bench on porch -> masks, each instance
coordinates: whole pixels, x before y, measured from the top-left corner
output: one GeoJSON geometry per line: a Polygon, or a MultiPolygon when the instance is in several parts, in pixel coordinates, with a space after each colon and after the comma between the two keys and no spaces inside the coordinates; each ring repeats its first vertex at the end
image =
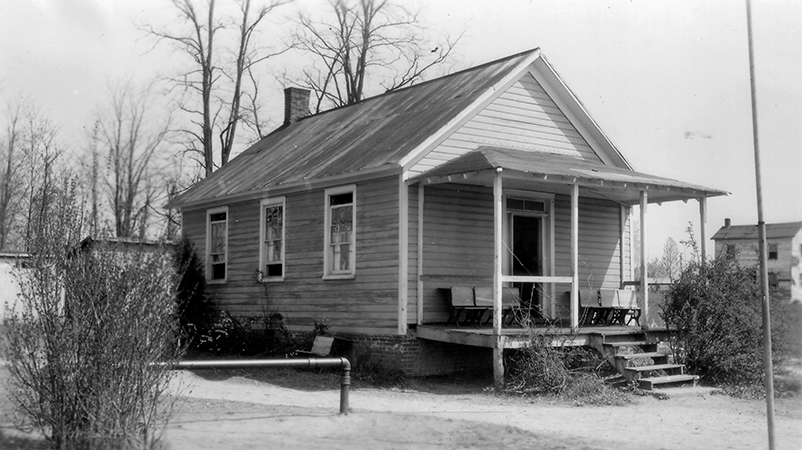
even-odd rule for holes
{"type": "MultiPolygon", "coordinates": [[[[451,313],[447,322],[460,326],[460,318],[465,311],[465,321],[471,324],[479,325],[490,322],[492,314],[483,322],[483,318],[486,312],[493,310],[493,291],[492,287],[453,286],[449,289],[444,289],[451,308],[451,313]]],[[[517,288],[504,287],[502,291],[502,323],[511,323],[515,321],[516,315],[520,309],[520,295],[517,288]]]]}
{"type": "Polygon", "coordinates": [[[641,310],[637,303],[636,291],[624,289],[599,289],[598,291],[592,290],[582,290],[579,294],[580,305],[583,309],[583,324],[596,325],[606,325],[611,324],[628,325],[634,320],[638,326],[641,310]]]}

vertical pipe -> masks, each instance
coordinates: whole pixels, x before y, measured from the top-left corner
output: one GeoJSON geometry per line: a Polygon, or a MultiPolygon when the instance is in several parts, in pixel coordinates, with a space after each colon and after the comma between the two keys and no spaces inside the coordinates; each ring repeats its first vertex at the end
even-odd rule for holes
{"type": "Polygon", "coordinates": [[[349,410],[349,399],[350,377],[350,364],[343,364],[341,373],[340,382],[341,386],[340,393],[340,409],[339,413],[342,414],[347,415],[349,410]]]}
{"type": "Polygon", "coordinates": [[[644,324],[641,328],[648,329],[649,311],[649,295],[648,272],[647,232],[647,228],[645,223],[648,200],[648,193],[643,189],[640,193],[640,226],[641,230],[640,237],[640,255],[641,277],[641,287],[643,295],[642,316],[644,319],[644,324]]]}
{"type": "Polygon", "coordinates": [[[760,278],[762,297],[762,320],[764,343],[764,382],[766,393],[768,438],[770,450],[775,449],[774,424],[774,398],[771,332],[770,311],[770,302],[768,280],[766,239],[766,230],[763,216],[761,174],[759,150],[758,115],[756,100],[756,90],[752,33],[751,2],[747,0],[747,26],[750,79],[752,123],[756,182],[756,193],[758,224],[759,252],[760,278]]]}
{"type": "Polygon", "coordinates": [[[570,304],[570,325],[572,329],[578,328],[579,322],[579,284],[578,261],[578,194],[579,188],[577,184],[571,185],[571,270],[572,282],[570,304]]]}
{"type": "Polygon", "coordinates": [[[504,381],[503,348],[503,338],[501,334],[501,293],[502,289],[501,282],[502,260],[502,227],[503,223],[502,218],[502,169],[498,168],[495,174],[493,187],[494,221],[494,257],[493,280],[493,300],[494,304],[493,313],[493,326],[494,346],[493,353],[494,381],[496,389],[503,389],[504,381]]]}

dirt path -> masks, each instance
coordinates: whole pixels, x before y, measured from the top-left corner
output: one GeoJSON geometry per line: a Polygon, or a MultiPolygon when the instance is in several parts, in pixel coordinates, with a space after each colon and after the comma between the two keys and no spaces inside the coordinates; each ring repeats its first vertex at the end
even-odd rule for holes
{"type": "MultiPolygon", "coordinates": [[[[172,449],[269,447],[275,445],[283,449],[322,447],[340,449],[408,448],[425,449],[491,448],[532,449],[748,449],[767,448],[765,402],[739,400],[724,396],[677,391],[667,401],[652,397],[638,397],[634,405],[622,407],[572,407],[483,394],[455,394],[441,395],[411,391],[367,389],[354,390],[351,394],[352,415],[338,416],[339,392],[335,390],[308,392],[284,388],[242,377],[233,377],[222,380],[208,380],[189,372],[182,372],[175,380],[188,401],[166,431],[166,438],[172,449]]],[[[802,449],[802,399],[777,399],[776,410],[777,449],[802,449]]]]}

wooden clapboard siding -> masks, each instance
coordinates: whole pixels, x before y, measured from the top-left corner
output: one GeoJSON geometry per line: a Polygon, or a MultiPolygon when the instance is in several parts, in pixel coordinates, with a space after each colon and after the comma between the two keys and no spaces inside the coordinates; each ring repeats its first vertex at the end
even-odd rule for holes
{"type": "MultiPolygon", "coordinates": [[[[285,228],[285,279],[281,282],[258,283],[255,276],[259,259],[259,201],[253,201],[229,204],[229,247],[227,280],[225,284],[210,285],[210,293],[218,308],[226,310],[235,315],[259,315],[266,309],[283,313],[292,329],[310,329],[315,321],[327,319],[333,331],[393,334],[397,332],[398,316],[398,180],[396,176],[357,183],[356,254],[356,277],[344,280],[323,280],[324,222],[324,189],[286,195],[285,228]]],[[[205,210],[184,212],[184,232],[195,242],[200,255],[205,255],[205,210]]]]}
{"type": "MultiPolygon", "coordinates": [[[[580,289],[596,289],[605,288],[616,289],[620,287],[620,262],[619,258],[620,244],[620,209],[618,203],[579,197],[579,233],[578,237],[579,255],[579,271],[580,289]]],[[[570,197],[558,194],[555,198],[555,274],[567,276],[571,274],[570,258],[570,197]]],[[[570,285],[557,285],[556,291],[558,317],[570,317],[568,298],[564,293],[570,290],[570,285]]]]}
{"type": "Polygon", "coordinates": [[[423,158],[412,168],[411,173],[421,173],[442,163],[482,146],[494,146],[564,154],[598,162],[601,161],[590,146],[532,75],[527,73],[522,78],[466,123],[423,158]]]}
{"type": "Polygon", "coordinates": [[[423,264],[424,286],[424,322],[444,322],[448,317],[449,310],[438,288],[446,288],[454,284],[463,284],[492,277],[493,263],[493,209],[491,189],[449,184],[449,185],[426,187],[424,196],[424,227],[423,231],[424,247],[423,264]]]}
{"type": "MultiPolygon", "coordinates": [[[[620,287],[619,279],[620,267],[619,261],[620,221],[620,212],[618,204],[599,200],[580,198],[579,207],[579,278],[582,284],[591,284],[593,289],[606,288],[615,289],[620,287]]],[[[555,266],[557,275],[570,275],[570,200],[568,196],[556,195],[555,200],[555,266]]]]}

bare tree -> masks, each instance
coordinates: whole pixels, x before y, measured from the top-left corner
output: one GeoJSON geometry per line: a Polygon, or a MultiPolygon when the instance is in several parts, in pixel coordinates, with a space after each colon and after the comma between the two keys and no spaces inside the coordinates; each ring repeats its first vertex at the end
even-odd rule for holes
{"type": "Polygon", "coordinates": [[[57,140],[58,130],[49,117],[37,107],[33,106],[27,108],[24,119],[22,155],[23,161],[25,190],[22,200],[22,207],[24,226],[24,240],[26,247],[32,238],[34,231],[42,226],[47,220],[57,193],[61,187],[59,181],[62,177],[62,172],[68,167],[60,162],[63,151],[57,140]]]}
{"type": "Polygon", "coordinates": [[[304,70],[304,83],[316,96],[315,113],[329,106],[336,107],[360,102],[365,96],[368,85],[373,82],[379,85],[386,91],[392,91],[421,81],[429,70],[446,62],[459,39],[445,38],[444,42],[436,43],[425,37],[425,30],[420,24],[418,15],[389,0],[331,0],[330,4],[333,14],[330,20],[315,20],[308,14],[300,14],[298,21],[299,27],[295,34],[295,46],[311,54],[316,61],[314,66],[304,70]]]}
{"type": "Polygon", "coordinates": [[[9,108],[8,122],[5,127],[5,136],[0,143],[0,159],[0,249],[6,249],[11,231],[17,218],[18,208],[21,201],[21,196],[23,188],[22,172],[22,160],[20,147],[23,143],[22,129],[23,111],[21,104],[17,104],[9,108]]]}
{"type": "MultiPolygon", "coordinates": [[[[147,26],[146,31],[160,42],[165,41],[172,43],[178,52],[186,54],[192,60],[192,68],[171,79],[175,87],[179,88],[183,95],[179,108],[191,117],[192,126],[183,130],[188,137],[187,149],[198,157],[207,177],[217,168],[216,159],[219,156],[219,166],[227,164],[236,141],[239,123],[243,118],[244,110],[242,100],[245,91],[244,78],[255,65],[284,51],[270,51],[255,44],[254,36],[267,15],[275,8],[285,3],[285,0],[273,0],[255,7],[252,0],[235,0],[238,7],[238,17],[234,19],[227,17],[217,17],[217,0],[208,0],[203,8],[198,8],[193,0],[172,0],[183,29],[162,30],[147,26]],[[230,28],[236,29],[235,37],[231,40],[221,35],[230,28]],[[219,154],[215,153],[215,133],[219,141],[219,154]],[[234,28],[229,23],[237,23],[234,28]]],[[[255,92],[251,92],[249,104],[256,105],[255,92]]]]}
{"type": "Polygon", "coordinates": [[[149,211],[159,191],[156,181],[160,176],[158,152],[166,147],[166,136],[170,129],[170,120],[153,113],[150,87],[136,88],[130,81],[110,86],[108,103],[97,112],[97,131],[92,146],[96,148],[95,161],[99,152],[105,159],[106,172],[102,181],[113,218],[115,236],[122,237],[144,236],[148,226],[149,211]]]}
{"type": "Polygon", "coordinates": [[[682,269],[682,255],[678,244],[673,238],[669,237],[666,241],[663,248],[663,254],[660,260],[660,266],[662,267],[662,271],[672,282],[677,279],[682,269]]]}
{"type": "Polygon", "coordinates": [[[71,179],[72,171],[69,163],[62,158],[63,148],[58,141],[58,129],[46,113],[39,106],[24,98],[9,107],[7,117],[0,135],[0,250],[25,250],[34,230],[53,213],[55,199],[59,193],[70,187],[65,184],[71,179]]]}

